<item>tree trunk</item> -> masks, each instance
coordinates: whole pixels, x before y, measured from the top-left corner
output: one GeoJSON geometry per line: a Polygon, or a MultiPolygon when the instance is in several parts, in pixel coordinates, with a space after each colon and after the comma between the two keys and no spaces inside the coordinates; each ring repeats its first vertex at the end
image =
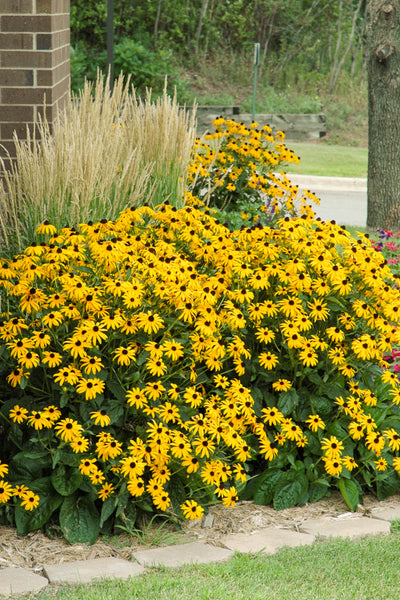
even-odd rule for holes
{"type": "Polygon", "coordinates": [[[196,31],[195,40],[195,52],[196,56],[198,56],[199,50],[201,31],[202,33],[203,24],[206,14],[208,6],[209,0],[202,0],[202,4],[198,23],[196,31]]]}
{"type": "Polygon", "coordinates": [[[400,230],[400,0],[369,0],[367,43],[368,93],[369,127],[368,194],[368,210],[367,225],[372,228],[378,228],[400,230]]]}

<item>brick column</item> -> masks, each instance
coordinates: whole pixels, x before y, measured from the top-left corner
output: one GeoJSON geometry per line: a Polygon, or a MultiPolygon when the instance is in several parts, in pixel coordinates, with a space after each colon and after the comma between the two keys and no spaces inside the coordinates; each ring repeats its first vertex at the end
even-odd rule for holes
{"type": "MultiPolygon", "coordinates": [[[[46,116],[50,123],[54,120],[57,110],[65,105],[69,91],[70,65],[69,61],[70,51],[69,8],[70,0],[0,0],[0,143],[14,156],[13,132],[16,131],[20,139],[26,139],[26,124],[32,129],[46,106],[46,116]]],[[[0,155],[3,159],[7,153],[0,146],[0,155]]]]}

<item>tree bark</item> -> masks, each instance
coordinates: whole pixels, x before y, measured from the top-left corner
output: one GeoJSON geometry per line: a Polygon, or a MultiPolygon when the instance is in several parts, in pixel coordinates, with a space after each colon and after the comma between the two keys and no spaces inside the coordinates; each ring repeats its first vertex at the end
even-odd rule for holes
{"type": "Polygon", "coordinates": [[[368,103],[369,136],[368,183],[368,208],[367,225],[372,228],[378,228],[400,230],[400,0],[369,0],[369,7],[367,37],[368,103]]]}

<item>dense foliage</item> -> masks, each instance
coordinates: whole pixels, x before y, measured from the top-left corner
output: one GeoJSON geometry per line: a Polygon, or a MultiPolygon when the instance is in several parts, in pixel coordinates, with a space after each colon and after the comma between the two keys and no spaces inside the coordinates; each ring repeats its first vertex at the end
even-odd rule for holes
{"type": "MultiPolygon", "coordinates": [[[[218,60],[223,55],[233,57],[245,54],[250,62],[254,43],[261,43],[260,66],[272,86],[286,85],[292,74],[315,88],[328,76],[331,93],[336,88],[338,75],[345,69],[353,75],[361,70],[365,37],[366,1],[292,0],[232,0],[220,2],[205,0],[160,0],[156,2],[140,1],[131,4],[125,0],[114,0],[115,60],[117,74],[121,68],[132,76],[140,91],[145,85],[161,89],[165,73],[184,95],[183,83],[176,67],[183,64],[185,68],[199,69],[199,61],[218,60]]],[[[106,3],[93,0],[71,0],[71,28],[73,84],[78,87],[82,82],[82,75],[95,76],[97,65],[104,71],[106,67],[106,3]]]]}

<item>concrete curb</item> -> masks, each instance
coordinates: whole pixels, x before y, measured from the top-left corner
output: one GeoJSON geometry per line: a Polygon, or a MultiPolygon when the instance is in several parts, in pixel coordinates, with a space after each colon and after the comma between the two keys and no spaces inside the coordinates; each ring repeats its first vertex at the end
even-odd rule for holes
{"type": "Polygon", "coordinates": [[[341,192],[367,192],[367,179],[361,178],[333,177],[328,177],[305,175],[293,174],[287,173],[288,179],[294,184],[303,189],[308,189],[311,191],[323,190],[341,192]]]}
{"type": "Polygon", "coordinates": [[[64,563],[57,565],[43,565],[43,576],[23,568],[8,568],[0,569],[0,598],[14,598],[22,594],[38,592],[50,584],[63,585],[92,582],[103,578],[126,579],[133,578],[147,572],[147,567],[177,567],[187,564],[196,564],[225,561],[233,556],[234,552],[273,554],[280,548],[287,546],[291,547],[313,543],[316,538],[336,537],[353,538],[382,534],[389,534],[391,529],[390,522],[400,518],[400,503],[398,507],[378,507],[372,510],[369,517],[354,513],[343,513],[338,516],[307,520],[302,523],[299,531],[277,527],[264,528],[248,534],[227,534],[219,540],[221,546],[213,546],[200,541],[133,552],[136,562],[110,557],[64,563]]]}

